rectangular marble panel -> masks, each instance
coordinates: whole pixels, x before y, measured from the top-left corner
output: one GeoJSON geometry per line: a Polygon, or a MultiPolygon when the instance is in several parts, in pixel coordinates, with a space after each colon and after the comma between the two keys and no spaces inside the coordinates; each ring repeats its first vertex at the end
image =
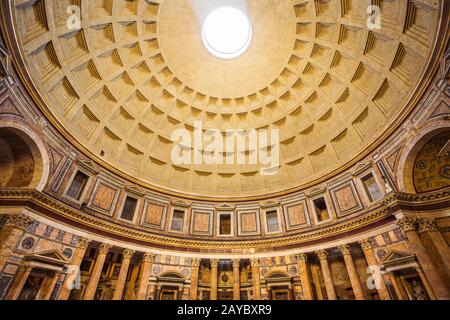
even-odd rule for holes
{"type": "Polygon", "coordinates": [[[162,225],[165,208],[163,205],[156,204],[152,203],[148,203],[147,208],[145,215],[145,224],[147,224],[156,226],[160,226],[162,225]]]}
{"type": "Polygon", "coordinates": [[[110,187],[103,183],[99,183],[96,193],[92,202],[92,206],[98,208],[107,212],[111,212],[113,208],[114,201],[117,193],[117,190],[111,187],[110,187]]]}
{"type": "Polygon", "coordinates": [[[241,232],[244,234],[253,233],[257,233],[258,231],[257,213],[256,211],[254,212],[246,212],[241,214],[241,232]]]}
{"type": "Polygon", "coordinates": [[[192,229],[193,233],[202,234],[210,234],[211,232],[211,212],[201,211],[193,211],[193,227],[192,229]]]}

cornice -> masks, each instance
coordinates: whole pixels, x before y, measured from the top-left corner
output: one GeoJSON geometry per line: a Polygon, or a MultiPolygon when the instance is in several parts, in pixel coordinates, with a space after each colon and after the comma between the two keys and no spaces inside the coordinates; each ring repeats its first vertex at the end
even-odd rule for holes
{"type": "Polygon", "coordinates": [[[431,194],[420,195],[392,194],[378,203],[376,207],[367,210],[357,217],[328,226],[294,235],[270,239],[259,239],[243,241],[214,241],[179,238],[153,234],[128,227],[90,215],[67,205],[41,192],[30,190],[0,190],[0,203],[10,207],[18,206],[28,208],[51,219],[63,222],[83,231],[89,230],[103,236],[151,247],[189,250],[197,252],[205,250],[218,250],[222,251],[233,250],[259,249],[264,250],[271,247],[274,251],[294,247],[301,247],[313,243],[324,243],[333,238],[343,237],[353,234],[361,233],[378,225],[392,223],[395,219],[393,214],[404,205],[412,206],[416,203],[431,205],[439,203],[450,203],[450,188],[445,190],[431,194]]]}

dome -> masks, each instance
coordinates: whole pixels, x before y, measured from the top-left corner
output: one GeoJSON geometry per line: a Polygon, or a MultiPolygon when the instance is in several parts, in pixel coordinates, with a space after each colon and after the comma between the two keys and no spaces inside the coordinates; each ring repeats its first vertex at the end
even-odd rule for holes
{"type": "Polygon", "coordinates": [[[67,0],[53,4],[44,16],[16,7],[17,36],[26,70],[49,118],[62,133],[93,159],[141,185],[168,193],[205,198],[261,198],[276,194],[284,194],[328,178],[353,164],[375,147],[395,128],[409,108],[409,103],[432,53],[438,11],[419,10],[418,17],[406,30],[397,28],[408,11],[397,3],[383,2],[381,23],[385,27],[378,30],[368,23],[366,7],[355,0],[341,11],[336,1],[317,2],[313,5],[286,0],[258,1],[234,1],[234,9],[250,22],[252,37],[245,52],[231,60],[218,58],[209,52],[203,40],[203,24],[222,2],[192,1],[123,1],[114,11],[107,2],[93,1],[82,14],[80,26],[67,27],[78,19],[66,14],[67,0]],[[278,143],[258,139],[256,146],[236,142],[239,135],[246,141],[253,138],[246,130],[265,132],[278,143]],[[179,130],[184,131],[183,145],[177,139],[179,130]],[[185,150],[181,160],[173,156],[180,150],[185,150]],[[196,131],[201,136],[195,144],[196,131]],[[400,15],[388,13],[402,10],[400,15]],[[214,132],[212,137],[202,133],[214,132]]]}

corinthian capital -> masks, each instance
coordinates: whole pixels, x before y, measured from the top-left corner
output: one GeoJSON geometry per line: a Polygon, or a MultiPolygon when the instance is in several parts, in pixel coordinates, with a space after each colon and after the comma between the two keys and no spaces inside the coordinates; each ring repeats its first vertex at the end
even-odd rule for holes
{"type": "Polygon", "coordinates": [[[350,255],[350,246],[347,244],[339,246],[339,248],[341,251],[343,255],[350,255]]]}
{"type": "Polygon", "coordinates": [[[326,260],[328,256],[328,251],[324,249],[320,250],[319,250],[315,252],[319,259],[322,260],[326,260]]]}
{"type": "Polygon", "coordinates": [[[297,262],[299,262],[306,263],[308,259],[308,258],[307,254],[304,253],[296,255],[297,262]]]}
{"type": "Polygon", "coordinates": [[[77,247],[81,249],[85,249],[84,250],[88,248],[88,247],[91,242],[91,241],[85,238],[81,237],[80,237],[77,242],[77,247]]]}
{"type": "Polygon", "coordinates": [[[233,268],[240,268],[240,259],[234,259],[233,258],[232,263],[233,268]]]}
{"type": "Polygon", "coordinates": [[[211,268],[218,268],[219,262],[219,260],[217,259],[211,259],[210,262],[211,268]]]}
{"type": "Polygon", "coordinates": [[[146,262],[152,262],[153,264],[154,260],[154,259],[156,255],[153,253],[145,253],[143,257],[143,261],[146,262]]]}
{"type": "Polygon", "coordinates": [[[104,255],[108,254],[108,253],[112,247],[113,246],[109,244],[105,244],[104,243],[100,244],[99,250],[100,254],[104,254],[104,255]]]}
{"type": "Polygon", "coordinates": [[[416,228],[417,222],[417,218],[416,218],[405,217],[400,220],[397,221],[397,225],[405,232],[409,231],[417,229],[416,228]]]}
{"type": "Polygon", "coordinates": [[[259,264],[259,259],[255,258],[253,258],[252,260],[251,258],[251,263],[252,267],[259,267],[260,263],[259,264]]]}
{"type": "Polygon", "coordinates": [[[28,228],[33,222],[34,220],[31,218],[23,214],[12,214],[7,217],[5,225],[6,226],[18,228],[24,230],[28,228]]]}
{"type": "Polygon", "coordinates": [[[364,250],[368,250],[372,249],[372,245],[369,239],[364,239],[359,242],[361,246],[362,249],[364,250]]]}
{"type": "Polygon", "coordinates": [[[419,220],[419,231],[420,233],[425,232],[434,231],[438,229],[436,221],[434,218],[423,218],[419,220]]]}
{"type": "Polygon", "coordinates": [[[123,258],[129,260],[132,258],[135,252],[136,251],[134,251],[130,249],[125,249],[123,252],[123,258]]]}
{"type": "Polygon", "coordinates": [[[202,260],[198,258],[194,258],[191,263],[192,267],[200,267],[201,261],[202,260]]]}

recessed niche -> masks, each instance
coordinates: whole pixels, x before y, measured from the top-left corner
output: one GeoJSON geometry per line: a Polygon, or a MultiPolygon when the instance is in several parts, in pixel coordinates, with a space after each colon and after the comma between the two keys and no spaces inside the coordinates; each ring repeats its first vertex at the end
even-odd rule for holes
{"type": "Polygon", "coordinates": [[[319,223],[324,222],[330,220],[330,215],[326,201],[324,197],[322,197],[317,199],[316,199],[313,201],[316,214],[317,220],[319,223]]]}

